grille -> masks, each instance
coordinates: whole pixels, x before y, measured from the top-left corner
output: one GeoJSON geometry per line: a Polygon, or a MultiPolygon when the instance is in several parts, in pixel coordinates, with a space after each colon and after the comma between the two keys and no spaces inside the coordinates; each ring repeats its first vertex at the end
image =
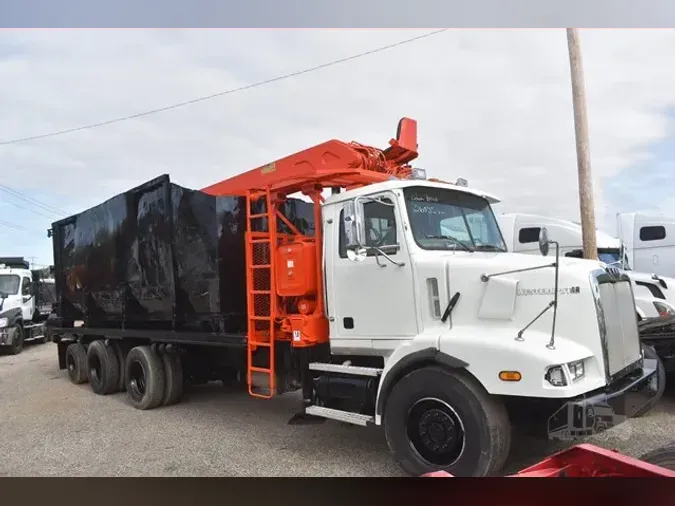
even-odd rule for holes
{"type": "Polygon", "coordinates": [[[637,361],[641,357],[641,353],[633,295],[631,290],[629,281],[623,281],[600,283],[599,288],[599,296],[603,314],[606,333],[606,355],[609,375],[613,376],[637,361]]]}

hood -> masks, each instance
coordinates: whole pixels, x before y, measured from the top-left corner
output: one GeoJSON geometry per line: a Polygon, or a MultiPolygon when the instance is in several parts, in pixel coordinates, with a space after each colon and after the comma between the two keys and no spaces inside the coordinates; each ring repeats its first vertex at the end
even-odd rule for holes
{"type": "MultiPolygon", "coordinates": [[[[537,256],[527,254],[482,252],[466,253],[427,252],[416,260],[422,277],[445,277],[449,294],[454,295],[459,292],[460,296],[452,313],[452,332],[474,334],[477,328],[494,343],[510,347],[520,331],[528,327],[523,334],[525,341],[544,350],[551,337],[553,311],[549,310],[533,321],[554,300],[555,290],[555,255],[537,256]],[[518,272],[519,269],[531,269],[518,272]]],[[[555,337],[557,354],[575,356],[585,353],[601,357],[602,352],[595,301],[591,280],[595,271],[604,270],[601,261],[561,257],[558,275],[558,302],[555,337]]]]}
{"type": "Polygon", "coordinates": [[[6,318],[11,319],[22,313],[21,309],[18,307],[13,307],[11,308],[6,308],[0,309],[0,318],[6,318]]]}

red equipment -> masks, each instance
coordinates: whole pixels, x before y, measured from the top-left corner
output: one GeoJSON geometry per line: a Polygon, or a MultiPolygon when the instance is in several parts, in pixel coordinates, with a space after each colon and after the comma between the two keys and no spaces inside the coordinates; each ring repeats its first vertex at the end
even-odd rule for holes
{"type": "Polygon", "coordinates": [[[408,163],[417,157],[417,122],[404,117],[399,123],[396,139],[389,140],[390,146],[383,150],[359,144],[332,140],[204,188],[203,192],[213,195],[245,196],[247,200],[247,222],[246,243],[248,306],[248,372],[249,393],[254,396],[268,398],[273,396],[275,388],[274,341],[290,341],[294,347],[307,348],[328,342],[328,323],[324,315],[322,260],[321,204],[323,200],[322,191],[329,188],[354,188],[388,180],[393,177],[408,178],[412,170],[408,163]],[[280,211],[286,197],[299,192],[310,197],[314,205],[315,232],[313,237],[302,235],[280,211]],[[254,372],[268,376],[269,394],[262,394],[253,392],[251,377],[254,372]],[[253,367],[252,356],[257,347],[269,349],[268,367],[253,367]],[[279,233],[277,219],[281,220],[293,233],[289,234],[279,233]],[[264,202],[264,211],[256,210],[255,203],[264,202]],[[266,220],[266,226],[260,226],[259,220],[266,220]]]}
{"type": "MultiPolygon", "coordinates": [[[[675,472],[662,467],[589,444],[580,444],[555,454],[534,465],[520,471],[509,477],[675,477],[675,472]]],[[[424,474],[423,477],[454,477],[450,474],[442,471],[424,474]]]]}

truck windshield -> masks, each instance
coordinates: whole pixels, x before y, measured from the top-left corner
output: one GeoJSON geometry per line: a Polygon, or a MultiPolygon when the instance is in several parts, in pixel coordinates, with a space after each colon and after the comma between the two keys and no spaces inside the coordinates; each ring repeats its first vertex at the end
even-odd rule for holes
{"type": "Polygon", "coordinates": [[[615,249],[598,249],[598,259],[602,262],[609,264],[617,264],[621,263],[621,253],[619,249],[613,250],[615,249]]]}
{"type": "Polygon", "coordinates": [[[410,187],[403,190],[414,239],[421,248],[437,250],[498,251],[506,252],[505,244],[489,202],[481,197],[461,191],[440,188],[418,187],[410,187]]]}
{"type": "MultiPolygon", "coordinates": [[[[619,249],[609,248],[598,248],[598,260],[606,264],[611,265],[617,265],[621,264],[621,252],[619,249]]],[[[583,250],[579,249],[575,249],[565,254],[565,256],[569,257],[578,258],[583,258],[583,250]]]]}
{"type": "Polygon", "coordinates": [[[20,283],[20,279],[18,275],[8,274],[0,274],[0,292],[1,292],[7,295],[14,295],[18,294],[19,287],[20,283]]]}

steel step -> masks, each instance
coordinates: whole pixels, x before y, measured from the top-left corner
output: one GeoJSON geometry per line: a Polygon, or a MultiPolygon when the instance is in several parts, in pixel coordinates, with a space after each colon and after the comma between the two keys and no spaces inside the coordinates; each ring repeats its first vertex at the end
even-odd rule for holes
{"type": "Polygon", "coordinates": [[[305,409],[305,413],[311,415],[344,422],[365,427],[366,426],[374,421],[374,416],[366,415],[317,406],[309,406],[305,409]]]}
{"type": "Polygon", "coordinates": [[[376,368],[357,366],[326,363],[309,363],[309,370],[328,372],[347,374],[361,376],[367,376],[378,377],[382,374],[382,369],[376,368]]]}

